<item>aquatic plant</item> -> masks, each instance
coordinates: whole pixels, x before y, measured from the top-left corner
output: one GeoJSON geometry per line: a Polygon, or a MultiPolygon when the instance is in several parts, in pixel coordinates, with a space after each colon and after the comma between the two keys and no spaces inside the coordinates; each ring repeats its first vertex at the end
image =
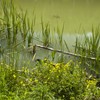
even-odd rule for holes
{"type": "MultiPolygon", "coordinates": [[[[10,59],[13,57],[11,55],[13,55],[14,56],[14,60],[15,60],[15,58],[17,58],[17,57],[15,57],[15,52],[18,52],[19,57],[21,55],[22,49],[24,50],[24,48],[23,47],[27,48],[26,47],[29,47],[30,45],[33,42],[33,37],[34,37],[35,17],[33,16],[33,21],[30,21],[27,15],[27,11],[25,12],[24,11],[17,11],[16,7],[15,6],[13,2],[13,0],[9,0],[9,1],[3,0],[1,1],[1,4],[2,4],[2,13],[4,15],[0,16],[1,18],[0,18],[0,22],[1,24],[0,24],[0,41],[2,41],[2,42],[0,42],[1,43],[1,48],[4,48],[2,50],[5,52],[4,56],[3,56],[5,58],[7,56],[7,58],[8,59],[7,62],[10,62],[10,59]],[[20,52],[20,53],[19,52],[20,52]]],[[[14,61],[14,63],[17,62],[17,59],[16,59],[16,61],[14,61]]],[[[12,62],[13,62],[13,59],[12,62]]],[[[0,53],[1,54],[1,52],[0,53]]]]}
{"type": "Polygon", "coordinates": [[[100,51],[99,53],[100,47],[100,30],[98,26],[96,29],[92,28],[92,32],[89,36],[86,34],[84,34],[84,37],[83,42],[79,42],[81,41],[77,38],[76,39],[75,49],[75,53],[80,54],[83,56],[86,56],[87,58],[90,57],[94,57],[95,59],[94,60],[84,59],[82,57],[81,61],[92,70],[99,74],[100,72],[99,73],[100,65],[100,51]]]}
{"type": "MultiPolygon", "coordinates": [[[[64,42],[63,38],[64,28],[64,23],[63,26],[61,30],[60,29],[57,25],[57,34],[58,38],[57,38],[59,49],[64,50],[64,46],[63,42],[64,42]]],[[[62,54],[61,53],[58,57],[58,62],[63,62],[64,60],[64,55],[62,54]]]]}
{"type": "Polygon", "coordinates": [[[43,20],[41,17],[41,21],[42,31],[42,37],[43,45],[45,46],[49,46],[51,42],[50,33],[50,26],[48,22],[46,25],[44,25],[43,20]]]}

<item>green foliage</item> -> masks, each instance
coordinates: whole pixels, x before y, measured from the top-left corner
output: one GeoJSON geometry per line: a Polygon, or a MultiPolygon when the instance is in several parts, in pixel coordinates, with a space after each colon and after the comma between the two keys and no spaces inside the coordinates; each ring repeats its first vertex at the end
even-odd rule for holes
{"type": "Polygon", "coordinates": [[[87,100],[91,100],[95,97],[96,99],[94,100],[99,100],[100,91],[98,87],[96,87],[97,80],[93,78],[93,79],[90,80],[89,77],[85,71],[78,66],[81,64],[75,65],[76,64],[72,61],[68,62],[67,64],[61,63],[53,63],[46,59],[36,62],[35,66],[31,68],[25,67],[25,66],[23,67],[19,70],[15,69],[12,65],[8,65],[2,62],[1,64],[0,62],[0,99],[3,100],[25,100],[82,100],[86,99],[87,100]]]}

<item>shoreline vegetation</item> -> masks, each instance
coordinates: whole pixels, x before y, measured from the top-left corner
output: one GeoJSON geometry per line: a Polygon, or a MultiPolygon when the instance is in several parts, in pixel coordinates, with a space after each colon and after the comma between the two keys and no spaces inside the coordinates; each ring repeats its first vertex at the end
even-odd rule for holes
{"type": "Polygon", "coordinates": [[[2,16],[0,16],[0,100],[100,100],[100,30],[99,26],[96,28],[92,27],[92,32],[91,36],[87,36],[84,32],[84,38],[80,40],[80,37],[76,37],[76,41],[73,45],[73,51],[71,51],[71,50],[66,41],[66,40],[63,39],[64,35],[64,24],[61,29],[60,27],[55,28],[55,34],[51,34],[51,25],[48,23],[44,23],[42,16],[41,19],[41,31],[39,34],[35,32],[36,17],[34,15],[32,20],[28,17],[27,12],[22,11],[18,12],[14,5],[13,0],[5,1],[7,0],[3,0],[1,1],[2,7],[2,16]]]}

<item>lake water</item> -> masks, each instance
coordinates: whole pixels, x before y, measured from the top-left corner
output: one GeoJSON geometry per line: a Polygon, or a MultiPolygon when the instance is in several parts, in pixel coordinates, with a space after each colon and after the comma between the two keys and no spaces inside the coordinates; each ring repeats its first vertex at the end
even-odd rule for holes
{"type": "Polygon", "coordinates": [[[65,28],[65,33],[81,33],[84,29],[86,33],[87,32],[91,32],[91,27],[93,26],[95,27],[99,25],[100,23],[100,0],[14,0],[15,3],[18,8],[21,8],[25,10],[28,10],[28,12],[30,19],[33,17],[33,11],[35,12],[36,18],[36,29],[37,31],[41,30],[41,15],[45,23],[49,22],[51,26],[51,30],[55,30],[53,29],[57,27],[57,24],[61,28],[64,22],[65,28]]]}
{"type": "Polygon", "coordinates": [[[57,27],[57,25],[60,29],[61,30],[63,26],[63,22],[64,24],[64,36],[63,36],[69,46],[70,47],[75,44],[76,36],[78,36],[78,34],[85,32],[87,34],[91,33],[92,26],[95,27],[97,27],[100,23],[100,0],[16,0],[14,1],[17,7],[28,11],[28,14],[31,20],[34,16],[33,15],[33,11],[36,16],[36,20],[35,31],[38,32],[36,31],[40,32],[41,30],[41,16],[43,19],[44,23],[50,23],[51,31],[53,33],[55,33],[55,31],[57,27]]]}

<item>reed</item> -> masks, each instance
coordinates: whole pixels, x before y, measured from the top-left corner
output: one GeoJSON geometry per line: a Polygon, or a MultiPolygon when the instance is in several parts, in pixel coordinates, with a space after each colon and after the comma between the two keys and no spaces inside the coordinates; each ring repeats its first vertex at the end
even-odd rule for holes
{"type": "Polygon", "coordinates": [[[51,42],[50,31],[50,27],[49,23],[48,23],[44,25],[43,19],[41,17],[41,21],[42,31],[42,37],[43,45],[45,46],[49,46],[51,42]]]}
{"type": "Polygon", "coordinates": [[[83,42],[79,42],[81,41],[77,38],[76,38],[75,53],[77,53],[87,57],[93,57],[97,59],[93,61],[85,59],[83,60],[82,58],[81,61],[86,68],[87,65],[88,68],[94,72],[95,70],[95,73],[100,73],[99,69],[100,71],[100,50],[99,52],[100,48],[100,30],[98,26],[96,29],[92,28],[92,32],[89,37],[87,34],[84,34],[84,37],[83,42]]]}
{"type": "Polygon", "coordinates": [[[60,29],[57,25],[57,30],[58,42],[58,46],[59,44],[61,51],[63,48],[63,37],[64,27],[64,23],[63,26],[61,30],[60,29]]]}
{"type": "Polygon", "coordinates": [[[10,19],[9,15],[10,17],[10,12],[8,3],[4,0],[2,2],[2,3],[3,17],[4,15],[3,21],[4,19],[4,23],[3,23],[6,29],[6,33],[7,31],[6,36],[8,41],[8,45],[12,44],[11,43],[11,34],[10,23],[10,19]],[[8,9],[7,10],[7,8],[8,8],[8,9]]]}
{"type": "MultiPolygon", "coordinates": [[[[35,19],[36,21],[35,16],[33,21],[30,21],[27,15],[27,11],[25,12],[21,11],[23,12],[20,11],[18,12],[14,5],[13,0],[7,0],[9,1],[3,0],[2,1],[2,10],[3,16],[0,16],[1,17],[0,20],[0,41],[2,40],[2,42],[0,42],[2,47],[4,52],[5,52],[5,55],[7,55],[7,59],[13,58],[11,57],[12,56],[7,54],[11,52],[12,52],[12,55],[15,56],[15,52],[13,55],[13,51],[14,52],[20,51],[20,53],[20,54],[17,55],[21,55],[21,48],[25,49],[23,48],[23,44],[26,48],[27,47],[31,45],[29,44],[33,42],[34,29],[35,25],[35,19]]],[[[11,61],[9,60],[8,60],[9,62],[11,61]]],[[[14,61],[15,62],[18,60],[14,61]]]]}
{"type": "MultiPolygon", "coordinates": [[[[58,39],[57,37],[59,49],[63,51],[64,49],[64,43],[63,45],[64,41],[63,39],[64,27],[64,23],[63,26],[61,30],[60,29],[57,25],[57,35],[58,39]]],[[[63,62],[64,60],[64,55],[63,54],[59,54],[58,58],[58,62],[63,62]]]]}

